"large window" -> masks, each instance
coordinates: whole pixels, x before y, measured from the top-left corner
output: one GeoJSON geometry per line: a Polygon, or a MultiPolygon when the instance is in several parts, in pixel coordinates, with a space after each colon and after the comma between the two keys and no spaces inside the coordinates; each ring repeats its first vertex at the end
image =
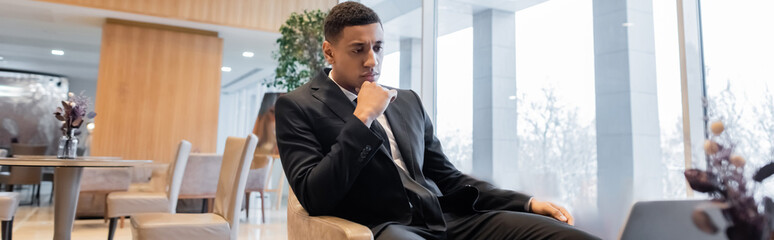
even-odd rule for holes
{"type": "Polygon", "coordinates": [[[551,0],[516,12],[516,72],[518,111],[518,130],[519,148],[518,173],[523,184],[522,189],[538,197],[551,199],[564,205],[575,214],[581,224],[595,224],[588,221],[596,211],[597,180],[595,106],[592,0],[551,0]]]}
{"type": "Polygon", "coordinates": [[[444,151],[451,162],[460,170],[466,173],[470,173],[472,169],[472,142],[473,112],[472,104],[473,70],[473,27],[467,27],[438,37],[437,90],[437,110],[436,133],[444,148],[444,151]]]}
{"type": "Polygon", "coordinates": [[[680,76],[678,30],[677,23],[677,5],[672,1],[655,1],[653,3],[654,32],[658,101],[658,108],[661,146],[662,155],[660,160],[667,171],[662,175],[663,197],[670,199],[686,198],[687,187],[684,176],[685,164],[683,128],[681,80],[680,76]]]}
{"type": "MultiPolygon", "coordinates": [[[[492,64],[516,63],[509,68],[515,68],[515,78],[499,79],[497,73],[492,73],[494,81],[515,81],[516,91],[493,101],[516,101],[517,118],[504,120],[515,123],[517,144],[507,147],[515,151],[506,163],[516,170],[516,183],[514,189],[558,202],[574,212],[578,219],[591,219],[596,209],[596,147],[593,30],[591,1],[561,0],[550,0],[515,12],[509,26],[515,26],[515,34],[510,43],[494,43],[501,45],[514,45],[515,49],[505,51],[515,51],[515,59],[497,58],[498,54],[493,54],[492,64]]],[[[448,157],[463,172],[471,173],[473,161],[481,161],[485,159],[473,159],[473,129],[489,127],[485,124],[475,126],[473,114],[474,84],[482,84],[474,81],[473,70],[480,55],[475,53],[474,40],[475,27],[488,27],[474,24],[476,14],[486,5],[492,5],[485,0],[478,5],[465,5],[455,1],[439,1],[439,9],[437,49],[437,134],[448,157]]],[[[507,9],[496,9],[505,16],[509,15],[507,9]]],[[[509,129],[492,129],[492,131],[506,131],[509,129]]],[[[508,18],[494,17],[495,21],[508,18]]],[[[587,221],[585,225],[592,225],[596,223],[587,221]]]]}

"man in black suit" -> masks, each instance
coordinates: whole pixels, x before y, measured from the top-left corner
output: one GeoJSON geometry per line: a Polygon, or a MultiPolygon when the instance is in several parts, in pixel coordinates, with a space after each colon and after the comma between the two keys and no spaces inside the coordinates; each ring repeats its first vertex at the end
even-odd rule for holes
{"type": "Polygon", "coordinates": [[[383,30],[378,16],[369,8],[355,2],[344,2],[332,8],[325,20],[323,52],[332,69],[326,69],[299,88],[279,98],[276,103],[276,129],[278,145],[284,169],[290,184],[302,205],[312,216],[329,215],[340,217],[368,226],[377,239],[590,239],[597,238],[573,227],[573,218],[563,207],[516,192],[496,188],[490,184],[461,173],[448,160],[442,151],[440,142],[434,135],[432,123],[424,110],[419,97],[411,90],[388,89],[377,84],[382,60],[383,30]]]}

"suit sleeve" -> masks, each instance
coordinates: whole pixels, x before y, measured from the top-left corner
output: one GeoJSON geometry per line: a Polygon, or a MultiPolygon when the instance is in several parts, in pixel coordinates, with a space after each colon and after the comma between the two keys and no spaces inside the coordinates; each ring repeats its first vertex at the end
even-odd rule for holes
{"type": "Polygon", "coordinates": [[[290,185],[294,191],[301,205],[312,215],[329,215],[348,192],[363,167],[371,160],[383,141],[378,137],[357,118],[353,114],[345,119],[345,124],[328,153],[324,154],[321,145],[314,133],[312,120],[305,115],[303,109],[292,99],[286,96],[281,96],[276,103],[276,133],[278,146],[283,167],[290,185]]]}
{"type": "MultiPolygon", "coordinates": [[[[478,210],[504,210],[524,212],[528,210],[526,207],[531,197],[525,194],[509,190],[500,189],[487,182],[474,178],[459,171],[447,158],[443,151],[439,139],[435,136],[432,122],[422,107],[424,119],[424,140],[425,144],[423,174],[435,182],[443,193],[447,194],[468,185],[476,187],[479,191],[479,197],[475,207],[478,210]]],[[[418,104],[422,106],[421,101],[417,95],[412,91],[417,99],[418,104]]]]}

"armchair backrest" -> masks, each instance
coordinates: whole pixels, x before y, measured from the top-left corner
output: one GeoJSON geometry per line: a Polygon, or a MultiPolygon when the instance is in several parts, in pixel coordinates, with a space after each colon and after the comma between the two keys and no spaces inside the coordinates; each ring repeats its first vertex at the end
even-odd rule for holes
{"type": "Polygon", "coordinates": [[[231,240],[237,239],[239,215],[244,195],[244,191],[247,179],[249,167],[252,161],[255,149],[258,139],[254,134],[250,134],[247,138],[242,138],[230,137],[226,140],[225,149],[222,162],[213,212],[223,217],[228,222],[231,229],[231,240]]]}
{"type": "Polygon", "coordinates": [[[167,197],[169,201],[169,209],[171,213],[176,213],[177,202],[180,191],[181,186],[184,173],[188,160],[189,155],[192,147],[191,143],[185,140],[182,140],[179,145],[175,160],[169,166],[167,177],[167,183],[168,185],[166,189],[167,197]]]}

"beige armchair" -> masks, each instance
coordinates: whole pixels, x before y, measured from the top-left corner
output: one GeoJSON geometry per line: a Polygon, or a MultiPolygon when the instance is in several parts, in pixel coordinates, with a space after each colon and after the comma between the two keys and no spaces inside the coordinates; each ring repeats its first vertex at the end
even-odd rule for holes
{"type": "Polygon", "coordinates": [[[182,140],[179,144],[175,160],[170,165],[168,169],[166,185],[164,191],[160,192],[116,192],[110,193],[107,197],[107,216],[110,220],[108,238],[108,240],[112,240],[114,235],[117,221],[119,217],[134,215],[140,213],[149,213],[158,212],[175,213],[182,180],[192,145],[189,141],[182,140]]]}
{"type": "Polygon", "coordinates": [[[145,239],[151,240],[182,239],[194,240],[198,239],[207,240],[237,240],[239,218],[249,167],[257,142],[257,137],[251,133],[246,139],[231,137],[227,138],[218,181],[213,213],[195,214],[147,213],[133,215],[131,221],[133,240],[145,239]]]}
{"type": "Polygon", "coordinates": [[[188,164],[185,171],[179,195],[179,199],[183,200],[178,210],[189,213],[196,212],[210,212],[210,208],[212,203],[210,200],[215,198],[217,189],[217,185],[223,157],[224,156],[212,153],[190,153],[188,164]],[[203,199],[201,207],[193,207],[198,199],[203,199]]]}
{"type": "Polygon", "coordinates": [[[272,159],[263,155],[256,154],[254,157],[253,162],[249,171],[245,191],[245,202],[244,207],[246,210],[246,217],[249,218],[251,193],[256,192],[260,193],[261,214],[262,218],[261,222],[265,224],[265,213],[264,194],[267,188],[268,178],[270,175],[272,159]]]}
{"type": "Polygon", "coordinates": [[[297,199],[292,189],[290,189],[288,195],[287,220],[288,240],[295,240],[332,239],[366,240],[373,240],[373,235],[369,228],[363,225],[346,220],[341,218],[329,216],[320,216],[314,217],[310,216],[297,199]]]}

